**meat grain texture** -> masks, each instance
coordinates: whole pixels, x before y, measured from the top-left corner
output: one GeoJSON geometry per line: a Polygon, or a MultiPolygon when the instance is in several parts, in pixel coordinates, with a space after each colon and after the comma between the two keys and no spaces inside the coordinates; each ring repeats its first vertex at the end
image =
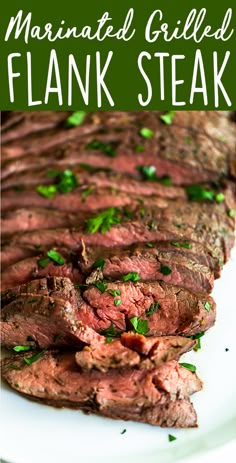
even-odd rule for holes
{"type": "Polygon", "coordinates": [[[2,360],[2,376],[9,386],[27,398],[58,407],[69,407],[115,419],[130,420],[166,427],[197,427],[197,416],[189,396],[202,389],[202,383],[195,372],[178,363],[181,355],[198,346],[196,338],[213,326],[216,315],[216,305],[210,294],[234,244],[236,185],[236,125],[228,112],[176,111],[171,125],[165,125],[160,112],[112,112],[88,113],[81,125],[69,127],[67,122],[70,112],[19,112],[3,112],[2,129],[2,248],[1,252],[2,278],[1,343],[7,348],[19,351],[19,346],[24,346],[24,351],[2,360]],[[144,138],[142,128],[148,129],[150,136],[144,138]]]}

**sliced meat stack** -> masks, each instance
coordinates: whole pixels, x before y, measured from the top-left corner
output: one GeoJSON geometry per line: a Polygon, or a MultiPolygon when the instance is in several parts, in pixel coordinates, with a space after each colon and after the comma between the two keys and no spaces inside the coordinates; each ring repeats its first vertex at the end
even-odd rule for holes
{"type": "Polygon", "coordinates": [[[216,278],[220,277],[222,267],[227,261],[234,243],[236,188],[236,126],[228,112],[176,112],[170,125],[165,124],[162,112],[89,112],[80,125],[70,127],[70,112],[9,112],[3,114],[2,133],[2,248],[1,252],[2,282],[1,343],[15,354],[2,360],[2,376],[11,387],[26,397],[59,407],[71,407],[117,419],[132,420],[160,426],[197,427],[197,416],[189,397],[203,387],[193,365],[178,363],[181,355],[196,347],[197,339],[214,324],[216,313],[215,303],[210,295],[216,278]]]}

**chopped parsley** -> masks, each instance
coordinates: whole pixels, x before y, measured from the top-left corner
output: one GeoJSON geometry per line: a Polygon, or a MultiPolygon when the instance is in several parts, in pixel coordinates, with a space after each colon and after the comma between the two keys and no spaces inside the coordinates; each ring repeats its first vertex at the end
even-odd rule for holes
{"type": "Polygon", "coordinates": [[[179,223],[173,222],[173,225],[178,228],[182,228],[183,226],[184,225],[179,223]]]}
{"type": "Polygon", "coordinates": [[[114,304],[115,306],[119,306],[122,302],[122,300],[120,299],[114,299],[114,304]]]}
{"type": "Polygon", "coordinates": [[[158,182],[166,186],[170,186],[172,184],[171,177],[167,175],[165,175],[162,177],[158,177],[156,173],[156,167],[151,165],[152,166],[144,166],[141,165],[136,167],[136,169],[141,173],[144,180],[158,182]]]}
{"type": "Polygon", "coordinates": [[[64,258],[56,251],[55,250],[51,250],[47,252],[47,256],[58,265],[63,265],[65,262],[64,258]]]}
{"type": "Polygon", "coordinates": [[[186,191],[189,199],[192,201],[211,200],[213,200],[215,195],[214,191],[210,190],[207,190],[200,185],[196,184],[195,185],[191,185],[186,187],[186,191]]]}
{"type": "Polygon", "coordinates": [[[102,152],[104,154],[110,157],[115,157],[116,155],[116,151],[117,143],[113,142],[105,143],[95,139],[86,145],[86,149],[89,150],[98,150],[102,152]]]}
{"type": "Polygon", "coordinates": [[[122,280],[126,282],[127,281],[131,281],[135,282],[140,280],[141,279],[138,273],[136,272],[131,272],[127,274],[122,276],[122,280]]]}
{"type": "Polygon", "coordinates": [[[235,216],[235,210],[234,209],[230,209],[228,212],[228,216],[231,218],[234,218],[235,216]]]}
{"type": "Polygon", "coordinates": [[[120,434],[122,435],[126,433],[127,431],[128,430],[124,429],[123,430],[120,434]]]}
{"type": "Polygon", "coordinates": [[[56,177],[56,183],[52,185],[40,185],[36,187],[36,191],[41,195],[47,198],[52,199],[58,191],[59,192],[63,194],[64,194],[69,192],[78,186],[78,181],[77,176],[70,170],[68,169],[63,172],[51,171],[49,176],[56,177]]]}
{"type": "Polygon", "coordinates": [[[199,333],[195,335],[190,336],[190,339],[195,340],[197,340],[197,342],[193,349],[195,351],[199,350],[201,347],[201,339],[200,339],[205,333],[206,332],[203,332],[199,333]]]}
{"type": "Polygon", "coordinates": [[[55,169],[51,169],[47,172],[46,176],[50,178],[51,177],[57,177],[60,173],[61,172],[55,169]]]}
{"type": "Polygon", "coordinates": [[[172,270],[167,266],[165,266],[161,264],[159,271],[164,275],[168,275],[172,273],[172,270]]]}
{"type": "Polygon", "coordinates": [[[34,349],[35,349],[35,347],[30,345],[27,345],[21,346],[20,345],[18,346],[13,347],[13,350],[16,352],[28,351],[34,349]]]}
{"type": "Polygon", "coordinates": [[[145,127],[141,129],[139,133],[140,133],[140,135],[144,138],[151,139],[153,137],[154,133],[151,129],[145,127]]]}
{"type": "Polygon", "coordinates": [[[41,268],[45,268],[49,263],[50,262],[50,258],[48,257],[44,258],[38,260],[38,264],[41,268]]]}
{"type": "Polygon", "coordinates": [[[97,262],[96,260],[92,266],[93,269],[99,268],[102,272],[103,271],[105,263],[105,259],[103,258],[98,259],[97,262]]]}
{"type": "Polygon", "coordinates": [[[209,312],[211,308],[211,306],[209,302],[208,301],[204,303],[204,307],[206,311],[207,310],[209,312]]]}
{"type": "Polygon", "coordinates": [[[174,436],[170,434],[168,434],[168,438],[169,442],[175,441],[177,438],[174,436]]]}
{"type": "Polygon", "coordinates": [[[109,343],[113,341],[115,339],[111,337],[106,337],[106,343],[109,343]]]}
{"type": "Polygon", "coordinates": [[[135,151],[138,152],[143,152],[145,149],[146,148],[142,145],[138,145],[135,147],[135,151]]]}
{"type": "Polygon", "coordinates": [[[47,348],[47,347],[45,348],[41,351],[38,353],[32,356],[27,358],[25,356],[24,359],[25,363],[28,365],[30,365],[36,361],[46,352],[47,348]]]}
{"type": "Polygon", "coordinates": [[[193,372],[196,372],[196,366],[192,364],[188,363],[180,363],[178,364],[185,368],[193,372]]]}
{"type": "Polygon", "coordinates": [[[184,140],[186,144],[192,144],[192,139],[189,137],[185,137],[185,138],[184,140]]]}
{"type": "Polygon", "coordinates": [[[140,214],[143,219],[145,216],[145,208],[143,208],[140,210],[140,214]]]}
{"type": "Polygon", "coordinates": [[[55,195],[57,191],[57,189],[56,185],[47,185],[49,186],[44,185],[40,185],[36,187],[36,190],[40,195],[49,199],[52,199],[55,195]]]}
{"type": "Polygon", "coordinates": [[[14,364],[10,364],[7,366],[11,369],[17,370],[21,370],[21,368],[14,364]]]}
{"type": "Polygon", "coordinates": [[[108,286],[106,285],[101,281],[95,281],[91,284],[95,286],[103,293],[107,290],[108,286]]]}
{"type": "Polygon", "coordinates": [[[186,242],[180,243],[182,242],[171,242],[170,244],[173,246],[178,247],[185,248],[189,249],[191,247],[190,243],[186,242]]]}
{"type": "Polygon", "coordinates": [[[77,111],[75,112],[74,112],[67,118],[67,122],[66,120],[68,126],[77,126],[82,124],[86,115],[86,112],[84,111],[77,111]]]}
{"type": "Polygon", "coordinates": [[[153,244],[151,243],[145,243],[145,246],[149,248],[153,248],[153,244]]]}
{"type": "Polygon", "coordinates": [[[121,295],[121,291],[119,289],[115,289],[113,290],[108,290],[107,292],[114,297],[119,296],[117,295],[121,295]]]}
{"type": "MultiPolygon", "coordinates": [[[[118,337],[119,335],[117,331],[116,330],[116,329],[112,323],[109,327],[101,332],[102,335],[107,337],[110,338],[118,337]]],[[[106,341],[109,342],[111,341],[106,341]]]]}
{"type": "Polygon", "coordinates": [[[132,219],[133,218],[133,214],[126,208],[124,208],[124,215],[128,218],[132,219]]]}
{"type": "Polygon", "coordinates": [[[173,119],[176,112],[177,111],[170,111],[165,114],[160,116],[160,118],[165,124],[170,125],[172,124],[173,119]]]}
{"type": "Polygon", "coordinates": [[[149,308],[146,312],[146,315],[149,316],[150,316],[156,312],[157,312],[157,311],[159,307],[159,303],[157,302],[153,303],[152,303],[149,308]]]}
{"type": "Polygon", "coordinates": [[[148,323],[148,321],[146,320],[142,320],[138,317],[137,316],[130,318],[130,320],[129,320],[133,327],[136,333],[144,335],[147,334],[149,332],[148,323]]]}
{"type": "Polygon", "coordinates": [[[215,198],[216,202],[217,202],[219,203],[224,201],[225,197],[226,196],[222,193],[217,193],[219,194],[216,194],[215,198]]]}
{"type": "Polygon", "coordinates": [[[93,192],[93,188],[92,187],[88,187],[88,188],[83,191],[82,191],[81,195],[83,203],[84,201],[85,203],[85,201],[87,197],[88,196],[93,192]]]}
{"type": "Polygon", "coordinates": [[[120,223],[121,220],[119,215],[117,214],[118,210],[116,208],[112,207],[108,209],[95,216],[90,219],[85,220],[86,226],[85,232],[93,234],[99,231],[102,233],[105,233],[111,229],[111,226],[120,223]]]}
{"type": "Polygon", "coordinates": [[[155,220],[151,220],[148,224],[149,230],[153,230],[156,224],[155,220]]]}

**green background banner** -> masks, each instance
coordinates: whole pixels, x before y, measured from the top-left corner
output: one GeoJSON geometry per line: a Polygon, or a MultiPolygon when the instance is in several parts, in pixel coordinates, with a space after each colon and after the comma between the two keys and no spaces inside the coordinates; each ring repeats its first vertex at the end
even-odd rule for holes
{"type": "Polygon", "coordinates": [[[11,0],[1,12],[0,38],[1,42],[0,69],[0,107],[7,110],[20,109],[40,110],[45,109],[130,110],[209,109],[236,109],[236,2],[227,0],[220,2],[193,0],[166,1],[160,0],[129,0],[116,2],[105,0],[59,2],[42,0],[39,2],[24,0],[19,1],[11,0]],[[70,38],[57,38],[61,26],[61,35],[65,36],[68,28],[72,29],[70,38]],[[11,24],[11,17],[15,18],[15,22],[11,24]],[[98,22],[103,16],[103,24],[98,22]],[[109,19],[104,15],[108,11],[109,19]]]}

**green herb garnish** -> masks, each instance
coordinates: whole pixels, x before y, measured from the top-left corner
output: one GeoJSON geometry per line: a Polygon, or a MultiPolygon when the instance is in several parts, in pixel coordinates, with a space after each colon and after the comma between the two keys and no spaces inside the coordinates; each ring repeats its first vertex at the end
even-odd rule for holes
{"type": "Polygon", "coordinates": [[[20,346],[21,345],[13,347],[13,350],[16,352],[28,351],[34,349],[35,349],[35,347],[30,345],[20,346]]]}
{"type": "Polygon", "coordinates": [[[61,172],[55,169],[53,169],[49,170],[46,174],[46,176],[50,178],[53,177],[58,177],[56,176],[60,175],[61,172]]]}
{"type": "Polygon", "coordinates": [[[122,435],[126,433],[127,431],[128,430],[124,429],[123,430],[120,434],[122,435]]]}
{"type": "Polygon", "coordinates": [[[115,298],[114,303],[115,306],[119,306],[122,302],[122,300],[120,299],[116,299],[115,298]]]}
{"type": "Polygon", "coordinates": [[[210,190],[207,190],[200,185],[196,184],[197,185],[191,185],[186,187],[186,191],[189,199],[192,201],[211,200],[215,199],[214,198],[214,191],[210,190]]]}
{"type": "Polygon", "coordinates": [[[93,269],[99,268],[102,272],[103,271],[105,263],[105,259],[103,258],[98,259],[95,263],[94,261],[94,264],[92,266],[93,269]]]}
{"type": "Polygon", "coordinates": [[[166,186],[170,186],[172,183],[171,177],[167,175],[165,175],[162,177],[158,177],[156,174],[156,167],[154,166],[137,166],[136,168],[142,175],[144,180],[158,182],[166,186]]]}
{"type": "Polygon", "coordinates": [[[107,292],[114,297],[119,296],[117,295],[121,295],[121,291],[119,289],[115,289],[113,290],[108,290],[107,292]]]}
{"type": "Polygon", "coordinates": [[[116,156],[116,152],[115,149],[117,145],[117,143],[113,142],[105,143],[98,140],[93,140],[93,141],[87,144],[86,147],[87,150],[98,150],[102,152],[104,154],[110,157],[114,157],[116,156]]]}
{"type": "Polygon", "coordinates": [[[193,372],[196,372],[196,366],[192,364],[188,363],[180,363],[178,364],[185,368],[193,372]]]}
{"type": "Polygon", "coordinates": [[[235,210],[234,209],[230,209],[228,212],[228,216],[231,218],[234,218],[235,216],[235,210]]]}
{"type": "Polygon", "coordinates": [[[50,258],[48,257],[44,258],[38,260],[38,264],[41,268],[45,268],[49,263],[50,262],[50,258]]]}
{"type": "Polygon", "coordinates": [[[141,279],[138,273],[136,272],[131,272],[127,274],[122,276],[122,280],[125,281],[131,281],[135,282],[140,280],[141,279]]]}
{"type": "Polygon", "coordinates": [[[40,195],[49,199],[52,199],[55,195],[57,191],[57,189],[56,185],[47,185],[49,186],[44,185],[40,185],[36,187],[36,190],[40,195]]]}
{"type": "Polygon", "coordinates": [[[56,185],[59,192],[64,194],[69,192],[78,186],[78,182],[77,177],[73,172],[67,169],[58,176],[58,181],[56,185]]]}
{"type": "Polygon", "coordinates": [[[95,286],[103,293],[107,290],[108,286],[106,285],[101,281],[96,281],[91,284],[95,286]]]}
{"type": "Polygon", "coordinates": [[[86,115],[86,112],[82,111],[77,111],[73,113],[67,118],[67,125],[70,126],[77,126],[82,124],[86,115]]]}
{"type": "Polygon", "coordinates": [[[152,303],[149,308],[146,312],[146,315],[149,316],[150,316],[156,312],[157,312],[157,311],[159,307],[159,303],[157,302],[153,303],[152,303]]]}
{"type": "Polygon", "coordinates": [[[58,265],[63,265],[65,262],[64,258],[56,251],[55,250],[51,250],[47,252],[47,256],[58,265]]]}
{"type": "MultiPolygon", "coordinates": [[[[108,338],[112,338],[120,336],[119,335],[116,330],[116,329],[112,323],[108,328],[102,331],[101,334],[104,336],[108,336],[108,338]]],[[[109,342],[111,341],[106,341],[109,342]]]]}
{"type": "Polygon", "coordinates": [[[190,243],[186,242],[183,243],[179,242],[171,242],[170,244],[173,246],[178,247],[185,248],[189,249],[191,247],[190,243]]]}
{"type": "Polygon", "coordinates": [[[140,210],[140,214],[143,219],[145,216],[145,208],[143,208],[140,210]]]}
{"type": "Polygon", "coordinates": [[[209,312],[211,308],[211,306],[209,302],[208,301],[204,303],[204,307],[206,311],[207,310],[209,312]]]}
{"type": "Polygon", "coordinates": [[[150,139],[153,137],[154,133],[151,129],[145,127],[141,129],[139,133],[140,133],[141,136],[145,138],[150,139]]]}
{"type": "Polygon", "coordinates": [[[222,193],[219,193],[215,195],[215,198],[216,202],[220,203],[220,202],[224,201],[225,197],[226,196],[222,193]]]}
{"type": "Polygon", "coordinates": [[[145,149],[146,148],[142,145],[138,145],[135,147],[135,151],[138,152],[143,152],[145,149]]]}
{"type": "Polygon", "coordinates": [[[121,220],[119,215],[117,214],[118,210],[116,208],[112,207],[92,218],[85,221],[86,225],[86,227],[85,232],[93,234],[99,231],[102,233],[104,233],[110,230],[112,225],[118,224],[121,220]]]}
{"type": "Polygon", "coordinates": [[[25,363],[28,365],[30,365],[36,361],[44,354],[47,349],[47,347],[45,348],[41,351],[38,353],[32,356],[27,358],[25,356],[24,359],[25,363]]]}
{"type": "Polygon", "coordinates": [[[153,228],[154,228],[156,223],[155,220],[151,220],[148,224],[149,230],[153,230],[153,228]]]}
{"type": "Polygon", "coordinates": [[[21,368],[14,364],[10,364],[9,363],[8,368],[16,370],[21,370],[21,368]]]}
{"type": "Polygon", "coordinates": [[[133,214],[126,208],[124,208],[124,215],[130,219],[134,218],[133,217],[133,214]]]}
{"type": "Polygon", "coordinates": [[[173,119],[176,112],[177,111],[170,111],[165,114],[160,116],[160,118],[165,124],[170,125],[172,124],[173,119]]]}
{"type": "Polygon", "coordinates": [[[174,436],[170,434],[168,434],[168,438],[169,442],[175,441],[177,438],[174,436]]]}
{"type": "Polygon", "coordinates": [[[183,226],[184,225],[179,223],[173,222],[173,225],[178,228],[182,228],[183,226]]]}
{"type": "Polygon", "coordinates": [[[145,243],[145,246],[149,248],[153,248],[153,244],[151,243],[145,243]]]}
{"type": "Polygon", "coordinates": [[[88,188],[83,191],[82,192],[81,194],[82,200],[84,203],[87,197],[88,196],[93,192],[93,188],[90,187],[88,188]]]}
{"type": "Polygon", "coordinates": [[[161,264],[159,271],[164,275],[168,275],[172,273],[172,270],[167,266],[165,266],[161,264]]]}
{"type": "Polygon", "coordinates": [[[185,137],[185,138],[184,140],[186,144],[192,144],[192,139],[189,137],[185,137]]]}
{"type": "Polygon", "coordinates": [[[200,339],[205,333],[206,332],[203,332],[199,333],[195,335],[190,336],[190,339],[195,340],[197,340],[197,342],[193,349],[195,351],[199,350],[201,347],[201,339],[200,339]]]}
{"type": "Polygon", "coordinates": [[[138,334],[142,334],[144,335],[148,333],[149,331],[148,325],[148,321],[146,320],[142,320],[138,317],[136,316],[129,319],[129,320],[133,327],[136,333],[137,332],[138,334]]]}

